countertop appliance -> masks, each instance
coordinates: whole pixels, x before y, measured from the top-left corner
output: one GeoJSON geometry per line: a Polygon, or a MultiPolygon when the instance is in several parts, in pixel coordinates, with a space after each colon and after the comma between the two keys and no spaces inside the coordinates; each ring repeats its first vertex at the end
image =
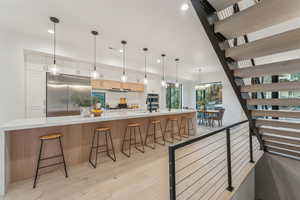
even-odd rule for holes
{"type": "Polygon", "coordinates": [[[159,109],[159,94],[152,93],[148,93],[150,94],[147,94],[147,101],[146,99],[147,106],[147,110],[151,112],[154,111],[158,111],[159,109]]]}
{"type": "Polygon", "coordinates": [[[121,109],[126,108],[128,108],[127,102],[127,98],[122,97],[121,99],[120,97],[120,101],[117,108],[121,109]]]}
{"type": "Polygon", "coordinates": [[[47,92],[46,97],[47,95],[46,102],[47,107],[46,109],[47,117],[63,116],[78,115],[80,114],[80,108],[71,101],[73,97],[89,98],[91,95],[92,86],[91,88],[91,81],[89,77],[78,76],[62,74],[54,75],[50,73],[47,73],[47,92]]]}

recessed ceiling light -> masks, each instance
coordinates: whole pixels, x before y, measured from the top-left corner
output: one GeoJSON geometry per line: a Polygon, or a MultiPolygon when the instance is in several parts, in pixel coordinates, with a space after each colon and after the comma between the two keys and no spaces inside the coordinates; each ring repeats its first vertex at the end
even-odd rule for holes
{"type": "Polygon", "coordinates": [[[161,63],[161,60],[159,59],[157,59],[157,63],[161,63]]]}
{"type": "Polygon", "coordinates": [[[54,30],[52,29],[48,29],[48,33],[50,34],[54,34],[54,30]]]}
{"type": "Polygon", "coordinates": [[[181,10],[183,11],[187,11],[189,9],[189,5],[187,3],[183,3],[181,6],[181,10]]]}

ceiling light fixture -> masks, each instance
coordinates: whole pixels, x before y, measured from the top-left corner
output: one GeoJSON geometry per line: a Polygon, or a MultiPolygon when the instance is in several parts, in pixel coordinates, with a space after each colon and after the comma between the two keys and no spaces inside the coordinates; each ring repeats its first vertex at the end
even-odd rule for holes
{"type": "Polygon", "coordinates": [[[161,60],[159,59],[157,59],[157,63],[161,63],[161,60]]]}
{"type": "Polygon", "coordinates": [[[56,75],[58,73],[58,69],[56,63],[56,24],[59,23],[59,19],[58,19],[55,17],[50,17],[50,21],[53,22],[53,32],[54,32],[53,36],[54,34],[53,39],[53,64],[50,69],[51,73],[54,75],[56,75]]]}
{"type": "Polygon", "coordinates": [[[148,82],[147,75],[147,54],[148,48],[143,48],[144,54],[144,60],[145,64],[144,62],[145,67],[144,82],[144,83],[146,86],[148,82]]]}
{"type": "Polygon", "coordinates": [[[163,54],[161,55],[162,59],[161,58],[162,62],[162,66],[163,74],[161,84],[163,87],[166,87],[165,72],[165,56],[167,55],[163,54]]]}
{"type": "Polygon", "coordinates": [[[97,64],[96,60],[97,54],[97,39],[96,39],[98,35],[98,32],[96,31],[91,31],[91,32],[94,37],[94,60],[93,73],[92,71],[91,76],[93,79],[97,79],[99,77],[99,73],[97,71],[97,64]]]}
{"type": "Polygon", "coordinates": [[[179,88],[180,85],[178,81],[178,71],[179,59],[177,59],[179,58],[175,59],[176,65],[176,80],[175,87],[178,88],[179,88]]]}
{"type": "Polygon", "coordinates": [[[126,56],[125,58],[126,54],[125,56],[126,52],[125,49],[127,42],[125,41],[121,41],[121,43],[123,47],[122,51],[123,55],[123,72],[121,77],[121,81],[124,82],[128,81],[127,80],[126,71],[125,66],[126,68],[126,56]]]}
{"type": "Polygon", "coordinates": [[[185,4],[184,2],[181,6],[181,10],[183,11],[187,11],[189,8],[189,4],[185,2],[185,4]]]}

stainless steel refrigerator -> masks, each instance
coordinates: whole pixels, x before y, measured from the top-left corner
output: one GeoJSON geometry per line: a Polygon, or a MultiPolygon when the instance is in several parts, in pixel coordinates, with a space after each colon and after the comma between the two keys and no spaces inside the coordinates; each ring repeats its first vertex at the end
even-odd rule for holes
{"type": "Polygon", "coordinates": [[[91,96],[92,87],[91,86],[91,81],[89,77],[78,76],[62,74],[56,75],[50,74],[52,73],[47,73],[47,105],[47,117],[63,116],[78,115],[80,114],[80,110],[79,106],[75,104],[72,100],[75,96],[83,98],[87,97],[87,98],[91,96]]]}

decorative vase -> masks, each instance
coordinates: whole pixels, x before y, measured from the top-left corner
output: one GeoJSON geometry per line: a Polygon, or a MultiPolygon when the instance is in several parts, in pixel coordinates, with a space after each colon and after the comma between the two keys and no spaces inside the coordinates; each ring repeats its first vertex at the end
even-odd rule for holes
{"type": "Polygon", "coordinates": [[[90,113],[91,115],[90,111],[90,107],[80,107],[80,116],[83,117],[90,117],[90,113]]]}

